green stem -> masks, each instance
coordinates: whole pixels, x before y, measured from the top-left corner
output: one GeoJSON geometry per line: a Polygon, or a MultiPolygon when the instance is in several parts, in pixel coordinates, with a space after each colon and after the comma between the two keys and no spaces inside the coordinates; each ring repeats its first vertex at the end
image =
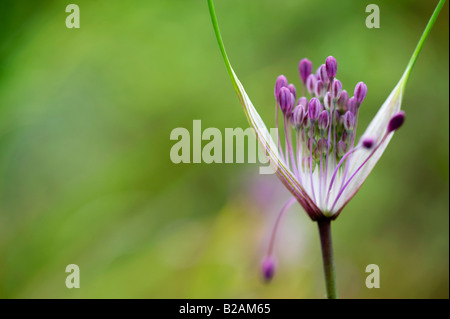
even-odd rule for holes
{"type": "Polygon", "coordinates": [[[422,35],[408,64],[405,72],[403,76],[403,86],[405,85],[409,77],[411,71],[423,46],[423,45],[431,30],[441,10],[445,3],[445,0],[440,0],[429,21],[422,35]]]}
{"type": "Polygon", "coordinates": [[[328,299],[337,299],[337,294],[334,263],[332,243],[331,232],[331,219],[322,219],[318,221],[319,232],[321,244],[323,261],[324,270],[327,295],[328,299]]]}
{"type": "Polygon", "coordinates": [[[223,42],[220,32],[215,12],[214,5],[212,0],[208,0],[208,4],[212,23],[216,37],[219,47],[229,75],[233,82],[233,85],[236,87],[231,67],[223,42]]]}

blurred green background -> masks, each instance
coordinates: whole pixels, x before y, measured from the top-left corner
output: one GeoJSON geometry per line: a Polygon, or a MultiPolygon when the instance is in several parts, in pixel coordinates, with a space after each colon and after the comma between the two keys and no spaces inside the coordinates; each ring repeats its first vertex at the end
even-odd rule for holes
{"type": "MultiPolygon", "coordinates": [[[[258,164],[173,164],[169,159],[171,130],[180,126],[192,130],[192,119],[201,119],[203,128],[249,127],[225,70],[212,29],[206,0],[137,1],[5,1],[0,3],[0,298],[324,298],[325,292],[317,229],[297,204],[289,211],[277,240],[278,271],[272,283],[265,285],[258,272],[275,216],[289,195],[275,176],[258,176],[258,164]],[[65,288],[65,266],[74,263],[81,269],[81,289],[65,288]],[[81,29],[67,29],[65,6],[71,2],[80,5],[81,29]]],[[[447,2],[426,42],[408,83],[402,106],[408,115],[406,125],[398,132],[369,178],[335,223],[333,230],[339,293],[342,298],[449,298],[449,42],[447,2]],[[365,266],[374,263],[381,269],[381,289],[365,288],[365,266]]],[[[268,127],[273,125],[273,84],[281,72],[298,86],[297,62],[307,56],[317,68],[329,54],[335,56],[339,62],[338,76],[349,91],[361,80],[370,88],[360,116],[360,134],[398,81],[437,1],[379,1],[381,29],[367,29],[365,7],[374,1],[288,0],[215,0],[216,10],[231,62],[268,127]]]]}

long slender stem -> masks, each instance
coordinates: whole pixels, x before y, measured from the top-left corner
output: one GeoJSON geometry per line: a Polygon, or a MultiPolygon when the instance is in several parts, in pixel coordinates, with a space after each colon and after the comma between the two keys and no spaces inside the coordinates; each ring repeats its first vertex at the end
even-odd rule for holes
{"type": "Polygon", "coordinates": [[[445,3],[445,0],[440,0],[433,13],[420,39],[410,60],[408,64],[405,72],[403,76],[404,78],[403,86],[405,86],[411,71],[423,46],[423,45],[431,30],[441,10],[445,3]]]}
{"type": "Polygon", "coordinates": [[[337,294],[334,263],[332,242],[331,233],[331,219],[322,219],[318,221],[319,232],[321,244],[323,261],[324,270],[327,295],[327,299],[337,299],[337,294]]]}

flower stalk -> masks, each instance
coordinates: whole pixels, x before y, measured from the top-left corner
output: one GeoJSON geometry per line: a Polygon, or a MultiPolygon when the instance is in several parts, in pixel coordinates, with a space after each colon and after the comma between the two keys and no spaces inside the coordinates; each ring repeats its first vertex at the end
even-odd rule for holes
{"type": "Polygon", "coordinates": [[[318,220],[318,224],[321,246],[325,279],[326,288],[327,294],[327,299],[337,299],[337,292],[335,270],[332,242],[331,229],[331,218],[326,218],[324,219],[318,220]]]}

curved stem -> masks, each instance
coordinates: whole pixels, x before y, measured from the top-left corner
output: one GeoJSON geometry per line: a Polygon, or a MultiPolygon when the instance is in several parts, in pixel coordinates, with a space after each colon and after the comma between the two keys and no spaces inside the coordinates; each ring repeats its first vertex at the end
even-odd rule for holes
{"type": "Polygon", "coordinates": [[[321,244],[324,270],[327,295],[327,299],[337,299],[337,294],[334,263],[332,243],[331,232],[331,219],[322,219],[318,221],[318,225],[321,244]]]}
{"type": "Polygon", "coordinates": [[[423,45],[431,30],[441,10],[445,3],[445,0],[440,0],[433,13],[420,39],[410,60],[408,64],[405,72],[402,77],[404,81],[402,84],[404,89],[404,87],[409,77],[411,71],[423,46],[423,45]]]}

